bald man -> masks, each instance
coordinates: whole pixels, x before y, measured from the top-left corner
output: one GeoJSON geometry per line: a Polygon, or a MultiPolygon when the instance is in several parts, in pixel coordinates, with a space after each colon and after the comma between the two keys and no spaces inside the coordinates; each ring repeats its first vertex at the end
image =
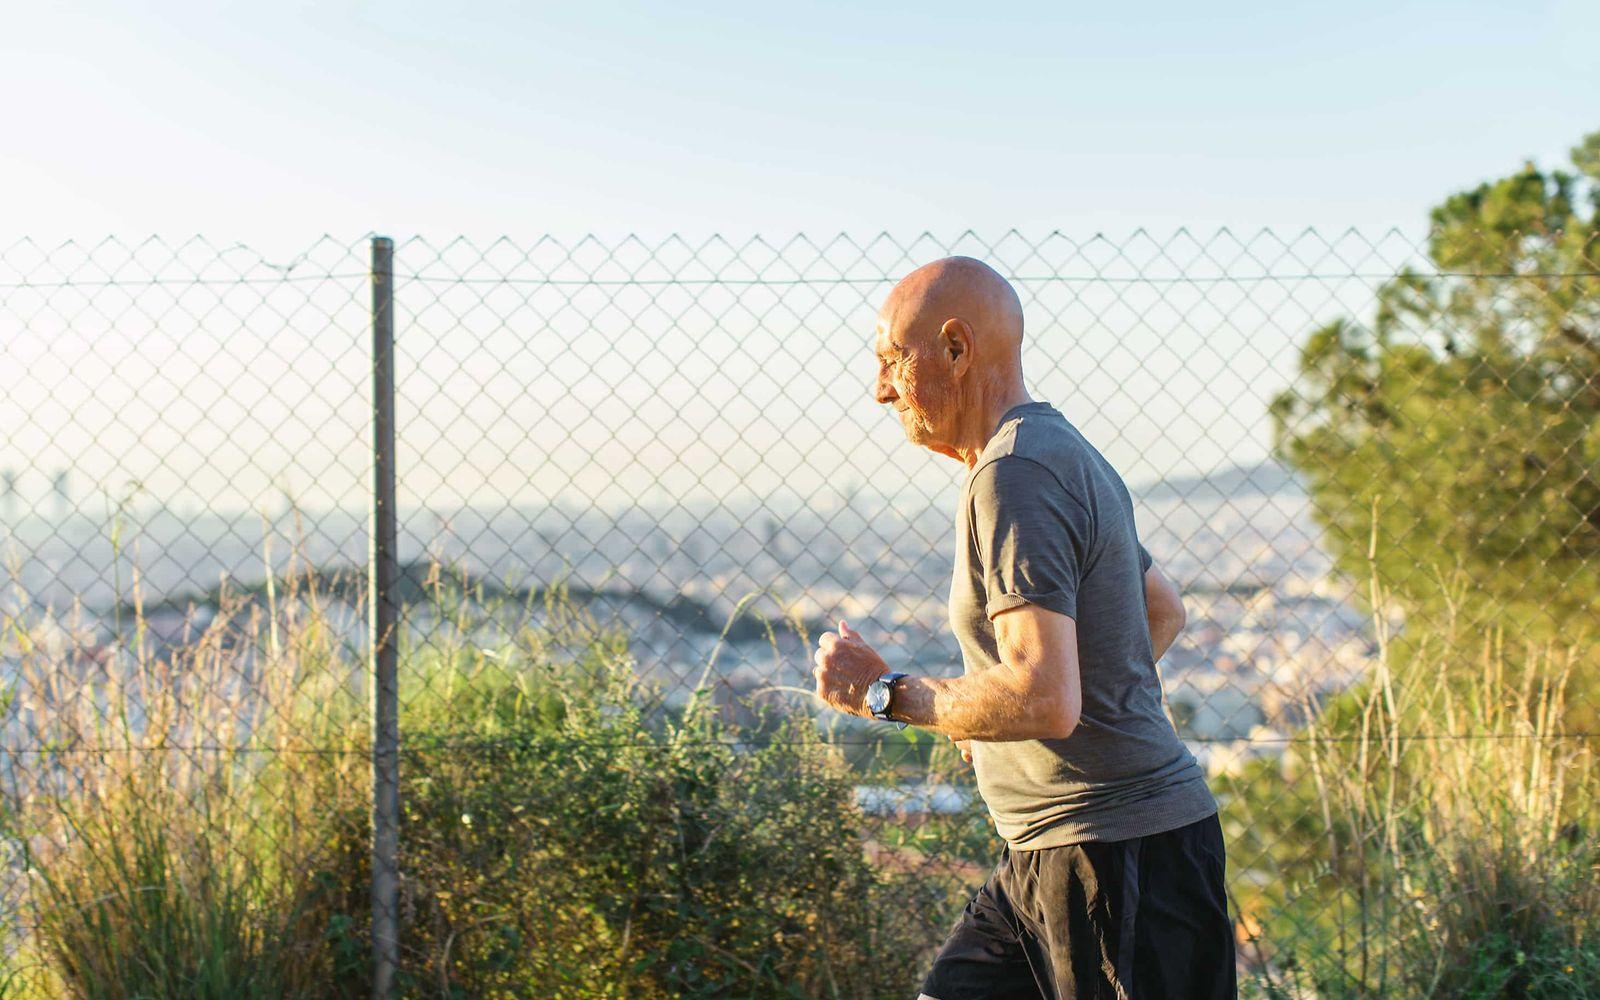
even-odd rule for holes
{"type": "Polygon", "coordinates": [[[876,401],[892,406],[909,440],[966,465],[949,611],[966,672],[955,678],[925,677],[912,663],[894,671],[847,622],[821,637],[815,659],[816,694],[840,711],[929,728],[954,740],[974,767],[978,788],[1005,843],[996,869],[962,912],[921,987],[924,1000],[1037,997],[1172,1000],[1236,997],[1234,941],[1224,894],[1224,846],[1215,803],[1200,768],[1163,713],[1155,664],[1185,624],[1181,600],[1137,539],[1130,495],[1117,472],[1057,409],[1026,394],[1021,363],[1023,312],[1016,292],[997,272],[974,258],[952,257],[919,268],[894,287],[878,317],[876,401]]]}

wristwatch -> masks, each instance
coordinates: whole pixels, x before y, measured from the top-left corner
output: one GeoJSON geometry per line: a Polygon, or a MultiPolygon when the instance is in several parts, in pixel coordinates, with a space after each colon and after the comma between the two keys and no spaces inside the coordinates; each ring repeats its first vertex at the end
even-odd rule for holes
{"type": "Polygon", "coordinates": [[[882,675],[871,683],[867,690],[866,705],[874,718],[893,722],[900,729],[904,729],[908,723],[892,719],[890,712],[894,683],[907,675],[900,672],[890,672],[882,675]]]}

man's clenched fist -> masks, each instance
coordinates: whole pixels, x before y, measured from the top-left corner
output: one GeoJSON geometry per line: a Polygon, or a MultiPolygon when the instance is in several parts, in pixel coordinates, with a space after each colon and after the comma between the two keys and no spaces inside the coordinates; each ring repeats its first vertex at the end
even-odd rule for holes
{"type": "Polygon", "coordinates": [[[840,620],[838,633],[826,632],[819,639],[817,652],[814,657],[817,695],[826,703],[837,710],[861,716],[871,716],[865,704],[867,687],[889,669],[882,658],[845,621],[840,620]]]}

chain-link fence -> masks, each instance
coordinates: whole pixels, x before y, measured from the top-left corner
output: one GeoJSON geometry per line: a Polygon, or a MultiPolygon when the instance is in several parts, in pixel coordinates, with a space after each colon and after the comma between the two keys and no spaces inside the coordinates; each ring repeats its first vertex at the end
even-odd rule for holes
{"type": "Polygon", "coordinates": [[[571,995],[905,996],[1000,847],[966,767],[947,740],[830,714],[810,696],[817,633],[845,617],[898,668],[943,676],[963,669],[946,610],[962,466],[912,446],[871,395],[875,311],[896,277],[951,252],[986,259],[1019,288],[1029,325],[1023,360],[1031,395],[1060,407],[1129,483],[1142,542],[1184,594],[1189,626],[1159,664],[1169,713],[1221,801],[1242,982],[1281,996],[1428,995],[1493,931],[1544,921],[1582,931],[1593,917],[1596,644],[1585,630],[1600,618],[1600,289],[1590,244],[1543,233],[1481,240],[1477,257],[1441,234],[1220,232],[1072,239],[1063,233],[767,240],[319,241],[287,264],[204,240],[12,245],[0,252],[0,506],[5,534],[4,909],[13,982],[64,994],[231,995],[571,995]],[[1460,891],[1487,869],[1494,892],[1460,891]]]}

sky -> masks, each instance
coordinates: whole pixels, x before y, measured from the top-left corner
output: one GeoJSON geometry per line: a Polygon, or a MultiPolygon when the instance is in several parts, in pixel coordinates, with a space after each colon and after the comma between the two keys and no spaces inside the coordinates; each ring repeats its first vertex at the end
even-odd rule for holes
{"type": "Polygon", "coordinates": [[[44,241],[200,233],[290,256],[320,233],[449,236],[621,235],[1047,230],[1083,233],[1218,226],[1416,227],[1441,194],[1512,168],[1528,156],[1554,164],[1581,135],[1600,126],[1600,5],[1588,0],[1425,3],[1056,3],[879,5],[856,3],[133,3],[9,4],[0,45],[0,85],[8,96],[0,159],[7,231],[44,241]]]}
{"type": "MultiPolygon", "coordinates": [[[[8,3],[0,36],[2,266],[16,245],[203,235],[216,247],[245,243],[270,262],[292,262],[323,234],[359,253],[366,232],[441,246],[457,235],[530,246],[547,232],[570,244],[593,232],[603,241],[766,237],[936,233],[947,247],[961,233],[1110,234],[1116,247],[1141,227],[1169,246],[1173,232],[1419,229],[1442,196],[1533,160],[1553,166],[1600,121],[1600,5],[1590,0],[1507,3],[1053,4],[472,3],[8,3]]],[[[364,490],[364,306],[347,289],[313,309],[298,286],[256,293],[224,303],[202,288],[175,305],[163,290],[104,289],[84,307],[73,290],[0,293],[0,330],[14,364],[0,378],[0,412],[17,432],[1,465],[34,464],[33,494],[65,463],[99,486],[163,471],[203,501],[253,468],[251,496],[329,437],[305,399],[338,391],[342,495],[364,490]],[[339,355],[314,386],[312,350],[339,355]],[[162,439],[131,418],[183,423],[162,439]],[[231,470],[217,458],[226,443],[240,447],[231,470]]],[[[639,323],[624,319],[619,291],[563,316],[581,347],[567,358],[544,311],[418,286],[400,306],[415,364],[400,376],[416,429],[454,421],[435,471],[465,454],[526,486],[528,466],[556,454],[533,438],[530,398],[573,410],[562,440],[592,479],[623,482],[601,451],[679,419],[683,439],[736,431],[700,384],[671,385],[708,330],[721,330],[729,358],[788,322],[816,340],[753,404],[791,416],[771,424],[758,452],[805,418],[813,384],[860,435],[828,443],[824,418],[781,479],[832,447],[859,457],[851,476],[869,476],[902,440],[868,399],[872,286],[842,293],[799,288],[775,305],[755,289],[718,315],[697,301],[639,323]],[[492,399],[454,377],[488,359],[531,373],[492,399]],[[624,368],[631,384],[612,386],[604,347],[642,336],[652,361],[624,368]],[[677,390],[686,402],[647,428],[640,408],[677,390]],[[596,350],[586,383],[547,381],[596,350]],[[533,451],[515,458],[500,447],[515,437],[533,451]],[[613,414],[605,428],[584,422],[589,411],[613,414]]],[[[1258,285],[1226,306],[1220,286],[1128,286],[1056,287],[1049,313],[1074,338],[1043,384],[1134,481],[1259,460],[1267,450],[1266,400],[1281,388],[1304,330],[1370,302],[1370,288],[1258,285]]],[[[647,479],[684,472],[677,452],[635,472],[647,479]]],[[[1323,257],[1337,271],[1378,267],[1357,244],[1355,262],[1323,257]]],[[[805,467],[812,479],[829,475],[825,458],[805,467]]]]}

